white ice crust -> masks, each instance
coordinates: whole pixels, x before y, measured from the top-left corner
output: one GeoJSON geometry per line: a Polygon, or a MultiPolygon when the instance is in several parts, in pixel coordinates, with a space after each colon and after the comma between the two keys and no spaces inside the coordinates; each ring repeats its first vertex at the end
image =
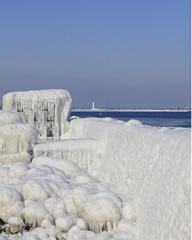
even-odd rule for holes
{"type": "Polygon", "coordinates": [[[50,90],[27,91],[23,92],[12,92],[8,93],[3,96],[3,109],[15,112],[19,114],[22,118],[24,123],[28,123],[34,125],[38,131],[40,139],[44,140],[51,139],[58,140],[60,136],[64,134],[67,130],[68,126],[68,122],[67,122],[70,112],[71,104],[72,100],[70,94],[67,90],[59,89],[54,89],[50,90]]]}

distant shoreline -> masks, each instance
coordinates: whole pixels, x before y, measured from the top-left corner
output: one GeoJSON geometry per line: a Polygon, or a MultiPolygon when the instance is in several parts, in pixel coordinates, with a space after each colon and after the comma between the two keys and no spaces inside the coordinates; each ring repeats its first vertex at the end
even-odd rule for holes
{"type": "Polygon", "coordinates": [[[180,109],[180,110],[175,109],[171,110],[173,109],[155,109],[157,110],[153,109],[100,109],[94,108],[96,109],[71,109],[71,112],[191,112],[191,110],[180,109]]]}
{"type": "MultiPolygon", "coordinates": [[[[101,109],[97,108],[91,109],[75,108],[70,110],[72,111],[70,112],[191,112],[190,108],[189,110],[185,109],[101,109]]],[[[0,106],[0,110],[2,110],[2,106],[0,106]]]]}

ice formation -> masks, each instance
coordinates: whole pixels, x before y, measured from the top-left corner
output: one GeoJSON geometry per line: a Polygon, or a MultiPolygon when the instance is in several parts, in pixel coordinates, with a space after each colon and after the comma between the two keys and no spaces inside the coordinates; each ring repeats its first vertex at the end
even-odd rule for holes
{"type": "Polygon", "coordinates": [[[95,175],[98,170],[97,165],[99,166],[102,157],[103,151],[103,146],[101,142],[96,139],[67,139],[69,140],[52,141],[35,145],[34,150],[34,156],[36,157],[41,156],[45,156],[62,159],[69,160],[70,160],[81,166],[84,170],[88,171],[93,175],[95,175]],[[94,167],[92,166],[94,163],[94,167]]]}
{"type": "MultiPolygon", "coordinates": [[[[134,222],[137,217],[138,237],[139,235],[144,239],[190,239],[190,163],[191,147],[190,130],[186,129],[179,129],[157,128],[143,125],[138,121],[132,120],[126,123],[108,118],[104,119],[97,119],[92,118],[88,119],[73,119],[70,123],[70,127],[65,136],[66,139],[94,138],[103,142],[104,149],[100,165],[95,167],[99,171],[94,175],[104,182],[112,183],[118,191],[124,194],[129,198],[133,198],[132,204],[137,211],[136,217],[132,208],[131,212],[129,207],[124,208],[124,217],[130,222],[134,222]],[[125,210],[133,216],[127,218],[125,210]]],[[[94,162],[91,167],[94,168],[94,162]]]]}
{"type": "Polygon", "coordinates": [[[15,113],[10,111],[0,110],[0,126],[2,126],[6,124],[14,124],[23,123],[22,119],[19,115],[15,113]]]}
{"type": "Polygon", "coordinates": [[[108,185],[102,183],[95,178],[85,172],[76,165],[68,160],[56,159],[45,157],[34,158],[31,164],[20,163],[5,165],[0,168],[0,194],[0,217],[3,221],[8,223],[7,232],[2,234],[4,240],[9,235],[9,231],[16,234],[10,237],[10,239],[30,239],[30,237],[36,239],[72,239],[87,240],[101,234],[100,240],[102,238],[101,230],[110,231],[111,236],[115,237],[118,233],[118,224],[122,218],[122,209],[125,201],[123,196],[113,192],[108,185]],[[75,170],[75,174],[70,174],[69,171],[72,166],[75,170]],[[18,229],[24,234],[17,234],[18,229]],[[6,175],[6,180],[2,177],[6,175]],[[30,232],[25,231],[29,228],[30,232]]]}
{"type": "MultiPolygon", "coordinates": [[[[190,239],[190,204],[191,196],[190,163],[191,145],[190,130],[178,128],[173,129],[145,126],[135,120],[124,122],[108,118],[102,119],[90,118],[86,119],[72,118],[68,126],[68,131],[60,126],[61,131],[50,138],[63,140],[43,142],[36,144],[37,138],[37,133],[33,126],[21,123],[21,119],[14,113],[0,111],[0,220],[0,239],[4,240],[8,239],[17,240],[32,239],[57,240],[109,240],[132,239],[136,240],[143,239],[168,239],[173,240],[190,239]]],[[[42,138],[47,139],[49,125],[44,118],[50,113],[56,119],[61,119],[57,122],[52,119],[48,119],[56,124],[66,124],[67,116],[63,117],[56,112],[52,114],[52,110],[42,113],[49,104],[51,100],[49,92],[42,91],[42,98],[33,91],[26,95],[12,93],[4,96],[4,108],[17,107],[25,122],[30,120],[30,116],[37,117],[36,125],[42,138]],[[38,107],[37,109],[32,113],[28,114],[29,106],[38,107]],[[45,124],[46,134],[42,134],[43,124],[45,124]],[[49,95],[48,100],[43,101],[49,95]],[[34,95],[34,101],[31,100],[34,95]]],[[[63,92],[60,97],[52,99],[59,112],[59,101],[63,98],[63,92]]],[[[70,105],[70,99],[60,101],[61,110],[65,101],[70,105]]],[[[57,95],[60,91],[56,90],[53,95],[57,95]]],[[[68,112],[64,106],[66,115],[68,112]]]]}
{"type": "Polygon", "coordinates": [[[5,124],[0,127],[0,165],[6,164],[6,163],[22,161],[23,162],[29,162],[32,158],[34,145],[36,144],[37,140],[37,133],[36,129],[32,126],[27,124],[5,124]]]}
{"type": "Polygon", "coordinates": [[[12,92],[8,93],[3,96],[3,109],[15,112],[19,114],[22,118],[24,123],[28,123],[33,125],[38,131],[40,139],[45,140],[49,139],[58,140],[60,136],[64,134],[67,130],[68,123],[67,120],[70,114],[71,102],[72,102],[71,97],[68,91],[59,89],[52,90],[42,90],[36,91],[16,92],[12,92]]]}

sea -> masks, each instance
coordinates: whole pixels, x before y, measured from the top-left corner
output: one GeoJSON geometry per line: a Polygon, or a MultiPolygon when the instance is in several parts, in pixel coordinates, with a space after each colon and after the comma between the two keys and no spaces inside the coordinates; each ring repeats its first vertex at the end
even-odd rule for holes
{"type": "Polygon", "coordinates": [[[83,118],[93,117],[100,118],[104,118],[108,117],[124,121],[128,121],[132,119],[138,120],[144,125],[148,125],[158,127],[167,127],[174,128],[178,127],[187,128],[191,128],[191,111],[130,111],[112,110],[114,111],[108,110],[97,110],[99,111],[91,110],[72,110],[71,112],[71,116],[75,116],[83,118]]]}

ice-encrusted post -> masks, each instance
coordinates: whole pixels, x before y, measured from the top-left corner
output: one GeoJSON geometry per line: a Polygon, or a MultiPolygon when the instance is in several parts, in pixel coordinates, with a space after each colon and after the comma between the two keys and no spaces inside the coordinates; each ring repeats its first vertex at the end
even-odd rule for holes
{"type": "Polygon", "coordinates": [[[67,90],[61,89],[54,89],[50,90],[29,91],[21,92],[12,92],[8,93],[3,96],[3,109],[15,112],[19,114],[22,118],[24,123],[28,123],[36,127],[40,140],[59,140],[60,136],[64,134],[67,130],[68,125],[67,121],[70,114],[71,104],[72,100],[70,94],[67,90]]]}

